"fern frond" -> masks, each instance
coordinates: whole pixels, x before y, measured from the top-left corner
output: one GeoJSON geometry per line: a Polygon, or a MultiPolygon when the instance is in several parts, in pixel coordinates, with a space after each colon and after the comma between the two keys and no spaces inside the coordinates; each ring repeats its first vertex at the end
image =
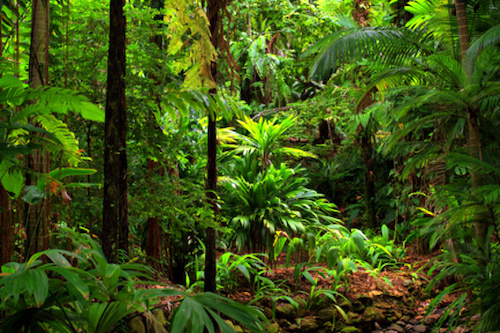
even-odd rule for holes
{"type": "Polygon", "coordinates": [[[68,162],[70,166],[77,166],[82,161],[79,148],[78,143],[73,132],[70,131],[65,123],[55,117],[51,114],[46,114],[44,115],[40,115],[35,118],[35,121],[39,123],[41,127],[50,132],[54,139],[47,138],[45,141],[46,142],[45,149],[59,157],[63,160],[68,162]]]}

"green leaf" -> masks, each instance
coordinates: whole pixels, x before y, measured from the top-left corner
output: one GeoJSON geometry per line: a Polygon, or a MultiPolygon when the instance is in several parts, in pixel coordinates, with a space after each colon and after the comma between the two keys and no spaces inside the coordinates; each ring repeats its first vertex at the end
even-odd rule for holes
{"type": "Polygon", "coordinates": [[[389,240],[389,230],[387,226],[387,225],[384,224],[383,226],[382,224],[381,231],[384,244],[387,244],[389,240]]]}
{"type": "Polygon", "coordinates": [[[81,106],[78,110],[81,114],[83,118],[94,121],[103,122],[105,121],[105,114],[103,110],[94,104],[89,102],[82,102],[81,106]]]}
{"type": "Polygon", "coordinates": [[[351,235],[351,237],[355,244],[358,249],[359,253],[363,255],[366,251],[366,246],[365,242],[366,238],[359,230],[355,230],[351,235]]]}
{"type": "Polygon", "coordinates": [[[17,166],[17,164],[10,160],[3,158],[0,164],[0,179],[2,184],[4,188],[7,192],[11,193],[14,198],[17,198],[20,194],[24,181],[21,171],[19,169],[11,168],[17,166]]]}
{"type": "Polygon", "coordinates": [[[66,177],[71,176],[84,176],[91,175],[97,172],[98,171],[94,169],[78,168],[72,168],[69,167],[65,168],[59,168],[55,169],[49,173],[50,176],[55,179],[60,180],[66,177]]]}
{"type": "Polygon", "coordinates": [[[25,195],[22,197],[23,201],[24,201],[30,204],[35,204],[41,201],[46,198],[46,193],[39,190],[37,186],[35,185],[28,185],[30,186],[25,186],[25,195]]]}

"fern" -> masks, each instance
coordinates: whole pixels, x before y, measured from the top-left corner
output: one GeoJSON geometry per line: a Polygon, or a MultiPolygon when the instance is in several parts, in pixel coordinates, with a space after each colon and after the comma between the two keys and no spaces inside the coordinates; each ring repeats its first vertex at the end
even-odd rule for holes
{"type": "Polygon", "coordinates": [[[39,115],[34,120],[39,123],[41,127],[50,132],[55,140],[48,138],[46,139],[44,148],[63,161],[67,161],[70,166],[76,166],[82,161],[81,154],[78,143],[73,132],[69,130],[66,124],[51,114],[47,114],[43,115],[39,115]]]}

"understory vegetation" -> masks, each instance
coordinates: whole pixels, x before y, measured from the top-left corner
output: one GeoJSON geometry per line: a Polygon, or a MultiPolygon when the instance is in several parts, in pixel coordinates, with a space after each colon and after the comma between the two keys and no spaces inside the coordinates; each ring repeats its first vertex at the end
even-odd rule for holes
{"type": "Polygon", "coordinates": [[[409,324],[408,333],[420,325],[424,332],[495,332],[500,326],[500,145],[500,2],[496,0],[319,0],[145,1],[18,0],[0,2],[0,331],[12,332],[369,332],[409,324]]]}

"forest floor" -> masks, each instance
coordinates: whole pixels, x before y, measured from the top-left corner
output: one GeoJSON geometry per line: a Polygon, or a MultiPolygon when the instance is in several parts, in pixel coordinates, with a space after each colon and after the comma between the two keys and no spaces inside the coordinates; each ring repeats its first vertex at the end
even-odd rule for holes
{"type": "MultiPolygon", "coordinates": [[[[291,306],[288,301],[281,299],[275,302],[273,314],[271,297],[263,297],[255,303],[255,294],[244,280],[235,286],[227,296],[243,304],[251,303],[259,307],[270,320],[265,332],[275,333],[280,332],[356,332],[399,333],[450,332],[459,333],[470,332],[474,323],[461,321],[450,323],[446,321],[440,322],[447,306],[456,299],[457,295],[449,295],[443,298],[432,312],[427,313],[432,300],[440,291],[447,287],[447,283],[440,282],[430,291],[425,290],[433,276],[428,274],[433,259],[438,255],[439,251],[426,255],[419,255],[411,247],[406,249],[406,254],[397,267],[393,267],[380,271],[369,271],[363,268],[349,274],[339,283],[332,285],[332,277],[321,273],[320,267],[326,267],[326,264],[314,264],[315,268],[308,271],[317,282],[315,286],[303,276],[297,279],[296,268],[297,262],[285,267],[286,257],[283,253],[273,265],[272,269],[264,274],[283,290],[285,294],[297,302],[300,306],[291,306]],[[338,292],[333,303],[321,290],[334,290],[338,292]],[[315,292],[317,296],[313,303],[312,296],[315,292]]],[[[246,332],[236,325],[237,331],[246,332]]],[[[171,311],[169,306],[164,310],[171,311]]]]}

